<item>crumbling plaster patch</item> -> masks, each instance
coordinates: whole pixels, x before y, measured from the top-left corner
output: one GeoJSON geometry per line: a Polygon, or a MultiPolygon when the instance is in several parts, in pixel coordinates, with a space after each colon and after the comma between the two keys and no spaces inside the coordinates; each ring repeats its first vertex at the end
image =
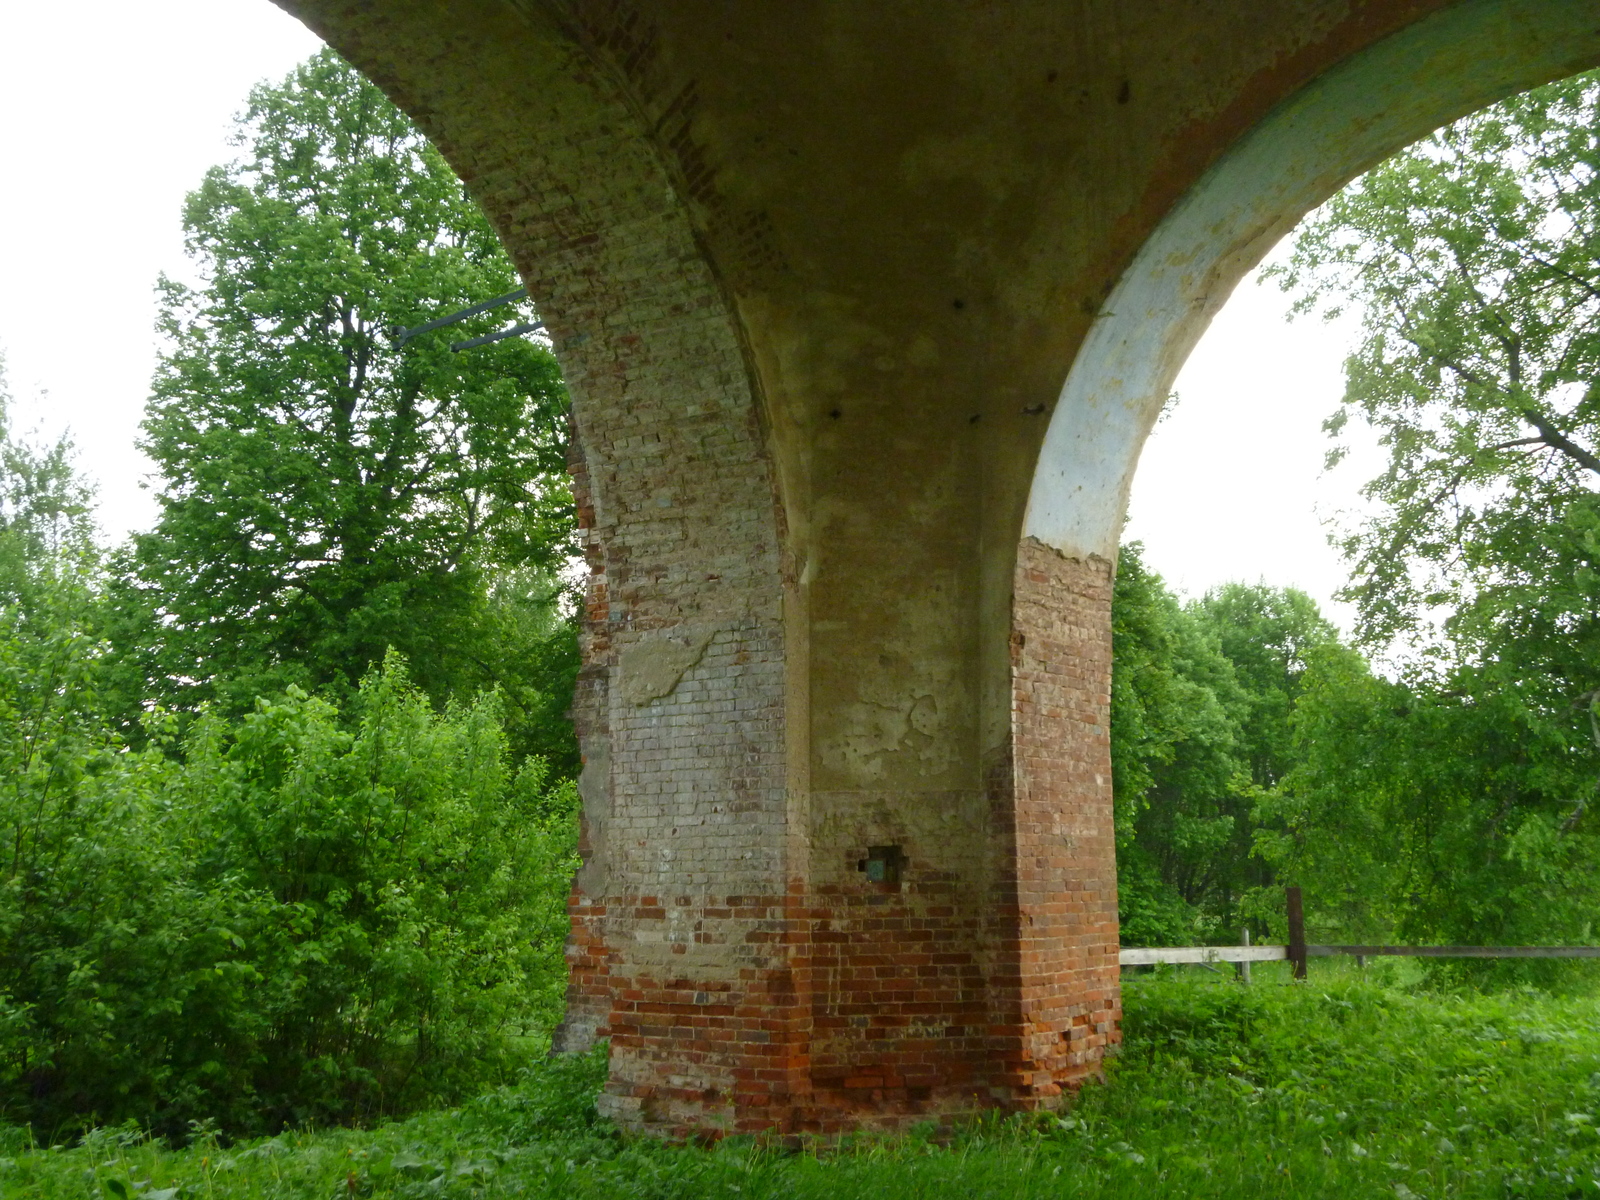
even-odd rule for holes
{"type": "Polygon", "coordinates": [[[659,636],[627,646],[619,655],[618,670],[620,678],[618,689],[624,702],[637,706],[671,694],[685,673],[700,662],[716,631],[704,631],[690,636],[659,636]]]}

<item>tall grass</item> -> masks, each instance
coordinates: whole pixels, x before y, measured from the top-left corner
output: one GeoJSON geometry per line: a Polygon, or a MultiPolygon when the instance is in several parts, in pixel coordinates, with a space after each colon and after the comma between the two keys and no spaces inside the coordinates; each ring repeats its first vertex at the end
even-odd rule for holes
{"type": "Polygon", "coordinates": [[[1354,970],[1321,969],[1309,985],[1289,985],[1276,970],[1260,968],[1250,989],[1221,978],[1162,975],[1127,980],[1127,1045],[1105,1084],[1087,1087],[1068,1113],[980,1122],[945,1138],[930,1130],[897,1139],[866,1138],[795,1154],[734,1140],[710,1150],[622,1138],[594,1117],[591,1098],[605,1071],[600,1057],[552,1061],[471,1104],[370,1130],[295,1133],[224,1147],[201,1127],[188,1147],[169,1150],[131,1130],[98,1130],[73,1147],[30,1148],[20,1132],[0,1154],[0,1192],[9,1197],[280,1198],[509,1196],[667,1200],[711,1197],[816,1200],[1006,1197],[1560,1197],[1600,1194],[1600,1002],[1589,996],[1435,994],[1375,983],[1354,970]]]}

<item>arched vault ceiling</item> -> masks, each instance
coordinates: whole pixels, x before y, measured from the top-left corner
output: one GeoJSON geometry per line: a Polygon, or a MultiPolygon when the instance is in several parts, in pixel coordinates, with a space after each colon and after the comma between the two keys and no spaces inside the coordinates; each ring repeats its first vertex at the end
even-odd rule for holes
{"type": "Polygon", "coordinates": [[[694,0],[284,0],[287,6],[377,80],[435,137],[488,206],[514,254],[537,282],[550,231],[528,216],[529,200],[578,235],[623,236],[629,190],[667,185],[737,316],[796,527],[804,527],[839,485],[869,469],[879,489],[893,486],[892,448],[913,422],[907,455],[922,454],[924,439],[953,443],[977,480],[986,531],[1017,530],[1045,421],[1093,317],[1144,240],[1186,191],[1256,122],[1330,66],[1441,8],[1443,0],[1148,0],[1008,0],[1005,4],[917,0],[792,0],[783,4],[694,0]]]}

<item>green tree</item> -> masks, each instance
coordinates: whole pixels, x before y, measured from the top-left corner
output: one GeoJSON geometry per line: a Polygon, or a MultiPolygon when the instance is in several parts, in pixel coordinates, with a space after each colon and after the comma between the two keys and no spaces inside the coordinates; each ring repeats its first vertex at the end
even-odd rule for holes
{"type": "Polygon", "coordinates": [[[1279,787],[1301,767],[1306,749],[1297,733],[1297,707],[1311,679],[1311,666],[1329,656],[1366,670],[1360,656],[1340,645],[1336,631],[1308,596],[1296,590],[1234,583],[1215,589],[1198,601],[1181,602],[1144,563],[1141,545],[1122,547],[1113,601],[1112,757],[1118,841],[1120,914],[1125,942],[1145,945],[1221,937],[1232,941],[1244,916],[1257,923],[1281,910],[1281,897],[1268,901],[1276,865],[1297,869],[1301,861],[1257,827],[1263,812],[1281,830],[1289,810],[1273,802],[1279,787]]]}
{"type": "MultiPolygon", "coordinates": [[[[1348,362],[1344,406],[1327,424],[1336,437],[1353,414],[1375,429],[1389,454],[1388,468],[1366,487],[1380,512],[1343,542],[1355,570],[1349,594],[1360,604],[1365,634],[1375,642],[1416,630],[1437,606],[1449,606],[1451,634],[1469,641],[1500,637],[1495,626],[1521,625],[1553,600],[1569,615],[1590,608],[1594,499],[1600,472],[1600,75],[1582,75],[1533,91],[1460,121],[1387,161],[1330,201],[1303,226],[1282,277],[1301,309],[1358,306],[1365,327],[1362,343],[1348,362]]],[[[1540,634],[1536,618],[1516,635],[1540,634]]]]}
{"type": "Polygon", "coordinates": [[[1124,940],[1130,944],[1168,944],[1204,938],[1231,915],[1232,904],[1241,889],[1251,834],[1247,821],[1252,796],[1238,754],[1244,696],[1215,638],[1144,564],[1140,544],[1122,546],[1113,598],[1113,661],[1111,727],[1114,796],[1118,841],[1120,917],[1124,940]]]}
{"type": "MultiPolygon", "coordinates": [[[[1329,645],[1314,653],[1295,716],[1297,762],[1280,786],[1264,796],[1257,809],[1257,851],[1280,875],[1307,888],[1309,923],[1327,940],[1509,945],[1592,940],[1600,892],[1595,878],[1594,841],[1576,813],[1562,811],[1572,749],[1562,723],[1524,705],[1515,693],[1492,689],[1477,696],[1449,691],[1430,681],[1389,680],[1375,674],[1349,649],[1329,645]]],[[[1549,965],[1512,964],[1491,971],[1509,977],[1550,976],[1549,965]]],[[[1282,895],[1263,897],[1262,909],[1276,914],[1282,895]]]]}
{"type": "Polygon", "coordinates": [[[1251,781],[1257,789],[1273,788],[1296,763],[1293,717],[1312,652],[1338,641],[1337,630],[1320,612],[1314,600],[1298,589],[1230,583],[1210,591],[1190,609],[1231,665],[1243,700],[1237,741],[1251,781]]]}
{"type": "Polygon", "coordinates": [[[120,685],[129,714],[151,697],[188,710],[206,701],[243,713],[258,694],[280,694],[289,684],[345,696],[390,646],[406,654],[417,683],[437,698],[499,687],[519,748],[540,750],[568,769],[575,754],[562,717],[576,666],[575,638],[558,610],[562,571],[572,550],[573,512],[565,474],[566,392],[547,349],[520,337],[454,354],[449,342],[498,328],[515,306],[396,345],[395,331],[513,289],[516,275],[484,219],[440,155],[372,85],[326,50],[274,86],[257,87],[238,126],[239,161],[211,170],[186,205],[183,228],[202,286],[161,281],[161,326],[165,339],[142,441],[160,473],[157,528],[137,537],[116,595],[114,636],[127,669],[120,685]]]}
{"type": "Polygon", "coordinates": [[[234,719],[206,711],[181,736],[171,714],[147,710],[143,748],[130,750],[106,718],[104,689],[117,664],[100,635],[104,579],[93,537],[91,491],[73,470],[69,443],[37,446],[11,436],[0,385],[0,1107],[51,1134],[64,1125],[132,1120],[166,1134],[183,1134],[189,1121],[214,1120],[237,1132],[380,1115],[467,1096],[525,1066],[560,1013],[565,981],[566,895],[574,862],[576,792],[540,759],[509,755],[495,692],[436,710],[392,654],[340,708],[293,685],[234,719]]]}
{"type": "MultiPolygon", "coordinates": [[[[1288,721],[1293,747],[1288,769],[1273,788],[1260,792],[1254,813],[1256,854],[1282,882],[1299,884],[1312,902],[1307,918],[1318,940],[1355,943],[1399,940],[1405,900],[1415,892],[1424,864],[1434,860],[1425,841],[1408,841],[1405,834],[1428,825],[1410,805],[1438,806],[1437,788],[1427,800],[1419,789],[1407,787],[1407,773],[1439,757],[1431,753],[1418,762],[1406,722],[1413,702],[1407,689],[1375,675],[1356,651],[1330,642],[1309,649],[1297,686],[1298,695],[1288,721]]],[[[1282,890],[1264,884],[1246,901],[1246,908],[1281,936],[1285,933],[1282,890]]],[[[1432,882],[1436,888],[1449,883],[1440,872],[1432,882]]],[[[1458,757],[1463,749],[1459,744],[1448,747],[1458,757]]]]}
{"type": "Polygon", "coordinates": [[[7,384],[4,359],[0,357],[0,604],[6,605],[16,619],[25,619],[38,605],[59,603],[54,584],[63,574],[83,582],[98,560],[93,517],[94,489],[74,470],[72,442],[66,436],[49,445],[37,445],[15,437],[11,427],[11,398],[7,384]]]}
{"type": "Polygon", "coordinates": [[[1386,469],[1366,487],[1376,514],[1344,539],[1365,641],[1403,652],[1400,683],[1345,676],[1321,681],[1305,717],[1307,764],[1286,791],[1332,820],[1333,798],[1371,810],[1354,825],[1386,830],[1391,884],[1383,903],[1404,931],[1458,942],[1588,937],[1597,899],[1592,804],[1600,768],[1595,702],[1600,693],[1600,78],[1590,73],[1541,88],[1457,122],[1391,159],[1330,201],[1303,228],[1283,277],[1303,308],[1357,306],[1365,335],[1348,363],[1345,405],[1327,424],[1337,438],[1352,415],[1374,429],[1389,455],[1386,469]]]}
{"type": "MultiPolygon", "coordinates": [[[[100,557],[94,539],[92,488],[75,472],[68,438],[43,447],[15,437],[10,426],[10,397],[0,361],[0,791],[26,810],[30,805],[41,811],[74,789],[85,764],[106,751],[98,683],[105,655],[96,635],[100,557]]],[[[10,840],[13,860],[32,835],[22,830],[10,840]]]]}

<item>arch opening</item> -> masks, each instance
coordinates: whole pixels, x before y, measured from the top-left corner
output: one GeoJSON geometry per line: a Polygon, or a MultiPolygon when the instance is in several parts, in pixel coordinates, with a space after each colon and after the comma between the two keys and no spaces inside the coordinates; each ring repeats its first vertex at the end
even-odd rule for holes
{"type": "Polygon", "coordinates": [[[1068,374],[1037,460],[1022,533],[1071,557],[1114,559],[1141,449],[1185,360],[1237,284],[1300,219],[1358,174],[1441,125],[1505,97],[1600,64],[1600,23],[1582,0],[1470,0],[1399,32],[1344,61],[1274,109],[1202,177],[1148,238],[1105,302],[1068,374]]]}

